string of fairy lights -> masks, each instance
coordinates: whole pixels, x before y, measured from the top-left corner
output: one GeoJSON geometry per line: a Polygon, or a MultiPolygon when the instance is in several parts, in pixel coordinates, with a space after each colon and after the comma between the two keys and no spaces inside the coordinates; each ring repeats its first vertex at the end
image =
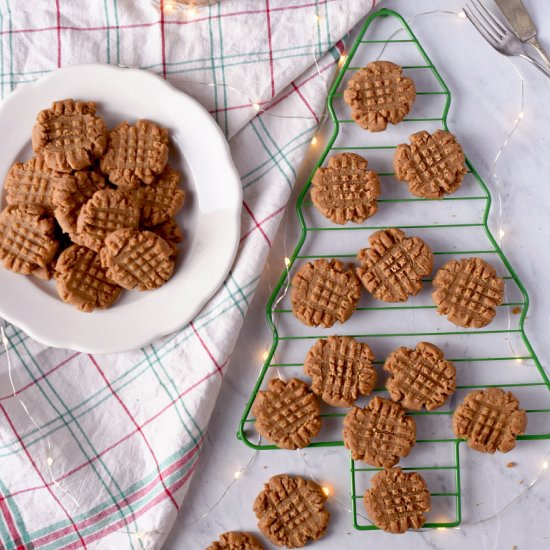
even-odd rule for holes
{"type": "MultiPolygon", "coordinates": [[[[495,184],[498,205],[496,226],[499,245],[502,249],[504,239],[502,185],[498,173],[498,164],[510,142],[524,119],[525,95],[525,85],[523,77],[513,62],[508,59],[520,81],[520,107],[511,128],[494,157],[491,170],[491,176],[495,184]]],[[[68,496],[76,506],[80,507],[79,501],[59,482],[54,474],[55,455],[50,439],[33,417],[27,405],[18,394],[12,377],[12,366],[9,353],[10,344],[4,330],[4,325],[0,329],[2,342],[5,352],[9,378],[14,399],[16,396],[20,405],[32,424],[36,427],[45,438],[47,451],[46,463],[52,485],[68,496]]],[[[259,99],[250,99],[246,93],[230,85],[182,79],[170,76],[171,81],[215,88],[225,88],[244,98],[255,116],[259,115],[280,118],[316,120],[314,116],[280,115],[269,111],[270,102],[259,99]]],[[[245,464],[234,471],[231,481],[223,488],[218,499],[205,511],[189,522],[183,523],[183,527],[189,527],[207,518],[223,501],[233,487],[254,464],[259,451],[255,450],[245,464]]],[[[539,471],[533,480],[513,499],[491,516],[474,522],[463,523],[462,526],[486,523],[510,509],[543,478],[549,467],[550,451],[543,458],[539,471]]],[[[287,242],[288,216],[285,216],[284,227],[282,228],[284,257],[285,282],[278,297],[273,304],[270,314],[273,325],[277,327],[277,317],[274,312],[287,295],[290,287],[290,271],[291,261],[287,253],[287,242]]],[[[179,14],[190,19],[199,16],[200,8],[173,0],[152,0],[153,5],[163,6],[165,15],[179,14]]],[[[296,452],[304,464],[309,476],[321,486],[325,494],[336,504],[350,514],[352,510],[335,496],[333,487],[317,479],[304,453],[299,450],[296,452]]],[[[414,15],[407,20],[408,25],[421,16],[445,15],[465,20],[465,13],[446,10],[432,10],[414,15]]],[[[311,138],[311,146],[315,148],[320,141],[319,136],[329,116],[326,111],[320,116],[316,134],[311,138]]],[[[130,534],[142,543],[151,535],[163,533],[157,530],[141,531],[116,531],[130,534]]],[[[328,93],[328,83],[319,65],[317,51],[313,48],[313,59],[325,92],[328,93]]],[[[315,32],[323,17],[316,14],[313,18],[313,28],[315,32]]],[[[264,362],[269,358],[270,350],[269,345],[261,353],[261,358],[264,362]]],[[[346,59],[346,54],[342,53],[337,66],[342,66],[346,59]]],[[[512,348],[513,344],[508,342],[519,364],[523,362],[512,348]]],[[[378,57],[383,56],[387,43],[383,47],[378,57]]],[[[368,518],[356,512],[358,516],[369,522],[368,518]]],[[[511,318],[508,308],[508,322],[510,328],[511,318]]],[[[328,5],[337,0],[326,0],[328,5]]],[[[402,30],[398,29],[389,39],[402,30]]],[[[283,377],[277,368],[278,377],[283,377]]],[[[269,261],[265,269],[270,270],[269,261]]],[[[271,282],[268,290],[272,291],[271,282]]]]}

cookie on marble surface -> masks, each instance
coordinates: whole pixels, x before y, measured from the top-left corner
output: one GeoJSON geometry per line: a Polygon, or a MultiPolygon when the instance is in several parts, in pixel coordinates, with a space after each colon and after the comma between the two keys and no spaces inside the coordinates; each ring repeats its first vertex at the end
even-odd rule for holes
{"type": "Polygon", "coordinates": [[[524,433],[527,425],[527,415],[525,410],[519,408],[519,402],[513,393],[505,391],[499,388],[490,387],[485,390],[477,390],[469,393],[455,411],[453,418],[453,429],[456,436],[460,438],[466,439],[469,447],[475,450],[492,454],[497,450],[504,453],[508,452],[515,447],[516,437],[524,433]]]}
{"type": "Polygon", "coordinates": [[[107,276],[123,288],[144,291],[155,289],[166,283],[173,274],[174,266],[173,251],[169,244],[153,232],[133,229],[119,229],[109,234],[105,240],[100,251],[101,263],[107,271],[107,276]]]}
{"type": "Polygon", "coordinates": [[[390,373],[386,386],[391,398],[408,409],[417,410],[424,408],[428,410],[433,410],[443,405],[456,389],[456,368],[450,361],[446,360],[442,350],[433,344],[425,342],[419,342],[415,348],[400,347],[389,355],[384,364],[383,369],[390,373]]]}
{"type": "Polygon", "coordinates": [[[318,259],[312,262],[305,263],[293,277],[291,287],[291,302],[294,315],[307,326],[316,326],[321,325],[327,328],[333,326],[337,321],[343,323],[352,315],[360,296],[360,283],[353,271],[338,260],[318,259]]]}
{"type": "Polygon", "coordinates": [[[404,302],[411,296],[418,294],[422,288],[422,278],[430,275],[433,268],[433,256],[432,252],[426,243],[418,237],[409,237],[400,229],[392,228],[378,231],[369,237],[370,248],[360,250],[357,257],[360,265],[356,272],[364,287],[376,298],[385,302],[404,302]]]}
{"type": "Polygon", "coordinates": [[[118,298],[122,289],[107,276],[106,271],[101,264],[99,256],[96,252],[88,248],[74,244],[62,252],[57,260],[55,267],[55,276],[58,294],[64,302],[71,304],[81,311],[90,312],[96,309],[104,309],[110,307],[118,298]]]}
{"type": "Polygon", "coordinates": [[[249,533],[243,532],[232,531],[224,533],[219,537],[219,541],[213,542],[206,550],[263,550],[264,546],[259,541],[256,537],[249,533]]]}
{"type": "Polygon", "coordinates": [[[498,276],[494,267],[480,258],[475,257],[449,261],[438,270],[433,280],[433,284],[436,289],[432,294],[433,300],[437,307],[437,312],[442,315],[446,315],[449,321],[459,326],[467,328],[481,328],[489,324],[496,315],[496,307],[502,303],[504,296],[504,280],[498,276]]]}
{"type": "Polygon", "coordinates": [[[361,460],[375,467],[390,467],[395,465],[399,459],[408,455],[416,441],[416,425],[413,417],[405,415],[405,409],[398,403],[377,396],[373,398],[365,408],[354,407],[349,411],[344,420],[343,438],[345,447],[351,451],[351,455],[354,460],[361,460]]]}
{"type": "Polygon", "coordinates": [[[319,540],[326,532],[331,514],[324,508],[327,497],[320,486],[310,480],[283,474],[271,477],[255,500],[253,509],[258,519],[258,526],[263,535],[277,546],[284,546],[288,548],[301,548],[309,541],[319,540]]]}
{"type": "Polygon", "coordinates": [[[30,275],[39,268],[47,266],[53,258],[59,246],[55,233],[55,222],[42,207],[31,205],[12,205],[6,207],[0,214],[0,258],[7,269],[21,274],[30,275]]]}
{"type": "Polygon", "coordinates": [[[373,365],[374,356],[368,344],[358,342],[352,336],[330,336],[326,339],[319,339],[308,352],[304,364],[304,372],[312,378],[311,390],[326,403],[338,407],[351,407],[360,395],[368,395],[374,388],[376,381],[376,372],[373,365]]]}
{"type": "Polygon", "coordinates": [[[104,121],[96,115],[96,104],[92,102],[75,101],[71,98],[66,100],[54,102],[51,108],[41,111],[38,116],[32,132],[32,144],[34,152],[43,154],[45,164],[53,170],[64,172],[83,169],[91,165],[95,159],[101,157],[107,144],[107,131],[104,121]]]}
{"type": "Polygon", "coordinates": [[[431,510],[431,497],[426,483],[423,477],[417,472],[403,472],[401,468],[396,467],[381,471],[375,474],[371,480],[371,488],[366,491],[364,497],[364,504],[368,516],[377,527],[389,533],[403,533],[410,529],[420,529],[426,521],[424,513],[431,510]]]}
{"type": "Polygon", "coordinates": [[[377,200],[381,192],[380,183],[376,172],[367,169],[368,161],[356,153],[342,153],[334,155],[329,159],[327,167],[319,167],[313,176],[310,194],[314,205],[325,217],[338,224],[344,224],[349,221],[361,223],[376,213],[378,209],[377,200]]]}
{"type": "Polygon", "coordinates": [[[452,133],[438,129],[433,134],[423,131],[410,135],[410,144],[401,144],[397,147],[394,158],[394,167],[396,176],[398,180],[407,182],[410,192],[417,197],[436,199],[455,192],[460,186],[466,173],[465,158],[462,148],[452,133]]]}
{"type": "Polygon", "coordinates": [[[287,382],[278,378],[270,379],[267,391],[259,391],[252,408],[252,413],[256,418],[255,427],[258,433],[269,441],[281,448],[294,449],[307,447],[313,438],[318,435],[321,428],[320,408],[316,397],[304,382],[294,377],[287,382]]]}
{"type": "Polygon", "coordinates": [[[389,61],[374,61],[357,71],[351,78],[344,93],[344,100],[352,109],[352,116],[356,123],[363,128],[375,132],[382,131],[387,128],[388,123],[397,124],[409,113],[416,98],[416,91],[414,83],[411,78],[403,76],[401,67],[389,61]]]}
{"type": "Polygon", "coordinates": [[[134,229],[138,228],[140,219],[140,210],[136,202],[128,193],[115,189],[103,189],[98,191],[82,206],[77,219],[77,231],[73,238],[75,242],[98,252],[107,236],[114,231],[124,228],[134,229]]]}
{"type": "Polygon", "coordinates": [[[142,183],[149,184],[153,183],[155,179],[164,169],[167,162],[169,150],[168,146],[169,142],[167,130],[147,120],[138,120],[134,126],[125,121],[116,126],[109,134],[109,141],[107,149],[100,162],[102,172],[106,174],[111,182],[118,186],[136,188],[142,183]]]}

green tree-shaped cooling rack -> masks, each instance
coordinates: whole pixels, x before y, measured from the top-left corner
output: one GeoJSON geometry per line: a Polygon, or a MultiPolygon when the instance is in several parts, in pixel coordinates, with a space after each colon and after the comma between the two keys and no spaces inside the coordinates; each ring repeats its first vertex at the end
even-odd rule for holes
{"type": "MultiPolygon", "coordinates": [[[[487,222],[491,199],[487,186],[467,159],[468,173],[459,191],[441,200],[412,198],[404,185],[395,180],[392,163],[395,147],[418,130],[446,129],[451,97],[448,87],[404,19],[394,11],[381,9],[367,18],[329,93],[328,108],[333,124],[333,132],[314,170],[323,164],[329,152],[356,151],[365,156],[383,181],[379,213],[361,225],[336,226],[316,212],[309,197],[310,180],[297,198],[296,210],[301,227],[301,236],[278,283],[267,304],[267,318],[273,334],[273,341],[240,422],[238,437],[251,448],[262,450],[277,449],[272,445],[252,442],[258,441],[250,411],[257,393],[275,375],[303,377],[302,364],[308,349],[318,338],[337,333],[351,335],[371,345],[380,366],[391,351],[401,345],[414,347],[418,341],[427,340],[439,345],[457,366],[458,391],[446,406],[434,411],[409,412],[417,421],[417,444],[409,456],[398,464],[405,469],[421,471],[432,492],[432,507],[426,527],[454,527],[461,523],[461,483],[459,453],[461,440],[455,439],[451,426],[451,415],[456,406],[470,390],[495,386],[513,390],[528,413],[528,431],[519,440],[550,439],[546,414],[550,412],[550,382],[524,332],[524,324],[529,302],[528,294],[488,228],[487,222]],[[506,298],[492,323],[483,329],[461,329],[437,314],[431,298],[430,278],[426,279],[423,291],[404,305],[379,303],[364,292],[356,312],[344,325],[328,329],[304,327],[292,314],[286,289],[295,269],[310,259],[324,257],[353,262],[358,250],[366,246],[371,233],[384,227],[397,227],[426,240],[434,252],[437,268],[451,258],[479,256],[493,264],[506,281],[506,298]],[[405,73],[414,79],[418,92],[413,111],[402,123],[377,135],[364,131],[351,120],[342,96],[349,76],[383,52],[383,58],[402,65],[405,73]],[[406,39],[395,40],[396,30],[406,31],[406,39]]],[[[364,517],[360,500],[376,470],[351,461],[351,498],[354,528],[361,530],[376,529],[364,517]]],[[[341,446],[342,418],[347,410],[331,408],[322,404],[323,430],[310,447],[341,446]]],[[[384,382],[379,368],[379,383],[375,391],[384,392],[384,382]]],[[[362,406],[367,399],[357,401],[362,406]]]]}

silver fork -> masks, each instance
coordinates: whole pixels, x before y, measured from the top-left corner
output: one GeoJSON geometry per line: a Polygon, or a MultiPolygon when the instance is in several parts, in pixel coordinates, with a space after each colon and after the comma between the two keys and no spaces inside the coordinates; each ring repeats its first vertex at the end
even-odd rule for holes
{"type": "Polygon", "coordinates": [[[507,56],[518,56],[530,62],[548,77],[550,78],[550,69],[546,67],[530,56],[524,51],[522,42],[508,29],[482,4],[480,0],[471,0],[463,9],[465,14],[478,31],[493,48],[507,56]]]}

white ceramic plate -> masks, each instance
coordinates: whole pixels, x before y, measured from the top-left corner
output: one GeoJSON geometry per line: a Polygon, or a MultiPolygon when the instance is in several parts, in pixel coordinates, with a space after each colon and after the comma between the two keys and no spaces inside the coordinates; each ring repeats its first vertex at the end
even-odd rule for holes
{"type": "Polygon", "coordinates": [[[112,353],[137,348],[177,329],[189,322],[223,282],[233,262],[239,241],[242,186],[232,160],[227,142],[217,124],[199,103],[150,72],[96,64],[59,69],[29,85],[19,88],[0,105],[0,187],[13,162],[26,160],[32,156],[30,141],[31,131],[37,114],[56,100],[67,98],[97,101],[98,114],[104,118],[109,128],[123,120],[133,122],[141,118],[149,119],[169,129],[171,140],[170,164],[182,172],[182,184],[187,193],[186,204],[177,217],[185,236],[173,277],[161,288],[149,292],[125,291],[119,301],[108,310],[83,313],[61,301],[57,294],[54,281],[44,282],[34,277],[19,275],[0,267],[0,315],[44,344],[95,353],[112,353]]]}

